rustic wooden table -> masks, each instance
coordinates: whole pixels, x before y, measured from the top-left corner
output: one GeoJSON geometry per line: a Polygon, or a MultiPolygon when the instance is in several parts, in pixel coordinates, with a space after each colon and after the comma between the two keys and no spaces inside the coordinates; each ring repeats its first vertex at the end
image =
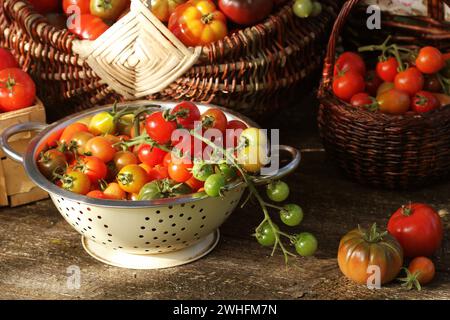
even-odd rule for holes
{"type": "Polygon", "coordinates": [[[0,298],[5,299],[241,299],[450,299],[450,242],[447,231],[443,246],[434,259],[437,269],[437,276],[434,282],[420,292],[403,290],[398,283],[392,283],[379,290],[371,290],[351,282],[342,276],[336,263],[336,253],[340,237],[358,224],[366,226],[374,222],[384,226],[390,214],[402,204],[411,200],[428,202],[440,209],[450,207],[450,183],[414,192],[398,192],[377,190],[361,186],[345,179],[322,151],[315,123],[316,101],[308,97],[296,106],[279,114],[268,126],[281,129],[281,142],[303,149],[303,161],[298,171],[287,179],[291,187],[291,201],[299,203],[305,211],[305,218],[298,231],[312,231],[319,240],[319,249],[316,257],[292,259],[286,267],[279,252],[273,257],[269,257],[270,249],[261,248],[251,235],[263,215],[250,203],[246,208],[237,210],[221,229],[222,236],[219,245],[210,255],[192,264],[165,270],[149,271],[127,270],[109,266],[92,259],[81,247],[80,237],[63,219],[49,200],[13,209],[7,208],[0,209],[0,298]],[[67,288],[67,268],[72,265],[80,266],[81,272],[81,287],[77,290],[67,288]]]}

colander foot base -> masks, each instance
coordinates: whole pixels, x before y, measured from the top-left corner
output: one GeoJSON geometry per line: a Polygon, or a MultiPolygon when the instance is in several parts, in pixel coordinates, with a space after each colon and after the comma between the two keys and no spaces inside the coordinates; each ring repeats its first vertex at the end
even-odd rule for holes
{"type": "Polygon", "coordinates": [[[82,243],[83,247],[88,254],[94,258],[102,262],[113,266],[131,269],[157,269],[173,267],[190,263],[199,259],[207,255],[217,246],[220,236],[219,230],[216,230],[194,245],[177,251],[153,255],[145,255],[131,254],[111,249],[104,246],[82,236],[82,243]]]}

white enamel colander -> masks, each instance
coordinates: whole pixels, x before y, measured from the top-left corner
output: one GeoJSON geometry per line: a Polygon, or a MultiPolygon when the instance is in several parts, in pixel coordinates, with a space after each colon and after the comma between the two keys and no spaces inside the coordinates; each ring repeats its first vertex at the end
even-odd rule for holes
{"type": "MultiPolygon", "coordinates": [[[[46,141],[69,125],[104,110],[109,110],[113,106],[109,105],[72,115],[51,125],[30,122],[15,125],[5,130],[0,137],[0,146],[9,157],[23,164],[28,175],[37,185],[48,192],[53,202],[66,221],[81,234],[83,247],[94,258],[111,265],[135,269],[155,269],[176,266],[194,261],[209,253],[217,245],[219,238],[219,228],[237,206],[246,187],[243,182],[236,182],[222,197],[212,198],[200,193],[173,198],[148,201],[114,201],[90,198],[72,193],[58,187],[46,179],[37,168],[36,161],[46,141]],[[9,138],[16,134],[25,131],[41,131],[32,141],[23,156],[14,151],[8,143],[9,138]]],[[[291,160],[273,176],[265,176],[258,179],[258,183],[265,183],[272,179],[279,179],[296,169],[300,162],[300,154],[298,150],[285,146],[280,146],[280,151],[289,153],[291,160]]],[[[119,104],[118,109],[153,104],[159,105],[163,108],[173,108],[177,102],[143,101],[119,104]]],[[[249,126],[257,126],[252,121],[232,111],[222,108],[229,120],[241,120],[249,126]]],[[[197,104],[202,113],[215,105],[197,104]]]]}

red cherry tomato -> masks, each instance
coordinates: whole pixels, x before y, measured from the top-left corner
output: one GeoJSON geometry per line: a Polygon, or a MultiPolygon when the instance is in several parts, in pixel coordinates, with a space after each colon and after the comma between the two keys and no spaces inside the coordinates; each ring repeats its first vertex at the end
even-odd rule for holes
{"type": "Polygon", "coordinates": [[[378,62],[376,68],[377,75],[385,82],[394,82],[394,80],[398,72],[399,65],[395,57],[390,57],[386,60],[378,62]]]}
{"type": "Polygon", "coordinates": [[[374,103],[375,99],[372,97],[367,93],[358,93],[351,98],[350,103],[352,106],[357,107],[363,107],[371,105],[374,103]]]}
{"type": "Polygon", "coordinates": [[[416,279],[420,285],[424,285],[430,283],[433,279],[435,275],[435,267],[433,262],[429,259],[425,257],[416,257],[409,263],[408,269],[411,275],[417,277],[416,279]]]}
{"type": "Polygon", "coordinates": [[[78,159],[74,167],[75,170],[85,173],[88,177],[91,183],[96,183],[100,180],[105,178],[107,174],[107,167],[103,161],[96,157],[92,156],[83,156],[78,159]]]}
{"type": "Polygon", "coordinates": [[[74,123],[69,125],[68,125],[64,130],[59,140],[67,144],[71,141],[75,133],[80,132],[89,132],[88,126],[82,123],[74,123]]]}
{"type": "Polygon", "coordinates": [[[153,147],[147,144],[144,144],[139,147],[138,152],[138,157],[141,162],[146,164],[152,167],[163,162],[163,160],[167,152],[164,151],[156,147],[153,147]]]}
{"type": "Polygon", "coordinates": [[[118,200],[122,200],[126,199],[126,192],[120,187],[118,183],[114,182],[111,183],[110,182],[104,191],[104,193],[109,199],[118,200]]]}
{"type": "Polygon", "coordinates": [[[202,116],[203,127],[206,129],[212,128],[217,129],[223,133],[225,133],[227,125],[227,119],[225,115],[220,109],[216,108],[212,108],[203,113],[202,116]]]}
{"type": "Polygon", "coordinates": [[[404,251],[404,255],[408,257],[431,256],[440,247],[443,235],[443,228],[440,216],[433,208],[428,205],[419,203],[412,203],[414,204],[404,206],[396,211],[389,220],[387,229],[400,243],[404,251]]]}
{"type": "Polygon", "coordinates": [[[171,161],[171,153],[166,153],[166,154],[163,159],[163,163],[162,163],[164,167],[168,167],[171,161]]]}
{"type": "Polygon", "coordinates": [[[407,92],[411,96],[415,95],[417,92],[422,90],[424,86],[424,78],[422,74],[418,69],[414,67],[410,67],[404,71],[397,74],[394,81],[395,87],[396,89],[401,90],[407,92]]]}
{"type": "Polygon", "coordinates": [[[420,91],[413,97],[412,101],[412,105],[411,106],[413,111],[420,113],[428,112],[432,110],[438,109],[440,107],[440,103],[436,97],[431,93],[426,91],[420,91]]]}
{"type": "Polygon", "coordinates": [[[164,113],[160,111],[152,114],[147,117],[145,121],[145,128],[149,137],[156,141],[156,142],[160,144],[164,144],[168,143],[171,139],[172,133],[176,130],[177,126],[175,121],[169,121],[164,118],[164,113]]]}
{"type": "Polygon", "coordinates": [[[81,39],[86,40],[95,40],[106,31],[109,27],[101,18],[94,16],[90,14],[83,14],[79,15],[73,15],[69,17],[68,26],[68,30],[76,35],[81,39]]]}
{"type": "Polygon", "coordinates": [[[169,177],[168,170],[168,168],[160,165],[156,165],[155,167],[151,168],[148,172],[149,181],[166,179],[167,178],[169,177]]]}
{"type": "Polygon", "coordinates": [[[85,153],[87,153],[100,159],[106,163],[113,159],[116,152],[116,150],[110,141],[104,137],[98,136],[90,139],[86,144],[84,149],[85,153]]]}
{"type": "Polygon", "coordinates": [[[34,104],[36,97],[36,87],[34,82],[28,74],[20,69],[16,68],[8,68],[0,71],[0,111],[4,111],[4,112],[16,110],[28,107],[34,104]]]}
{"type": "Polygon", "coordinates": [[[353,71],[350,71],[343,74],[336,76],[333,82],[333,91],[336,96],[341,99],[348,102],[355,94],[359,93],[364,92],[365,88],[365,83],[364,79],[362,75],[353,71]]]}
{"type": "Polygon", "coordinates": [[[70,15],[75,13],[80,14],[90,14],[90,0],[63,0],[62,4],[63,6],[63,12],[70,15]],[[72,9],[73,8],[77,8],[75,9],[80,10],[78,12],[68,11],[72,9]]]}
{"type": "Polygon", "coordinates": [[[190,179],[185,182],[192,190],[192,191],[196,192],[197,191],[204,186],[204,182],[198,180],[193,177],[190,178],[190,179]]]}
{"type": "Polygon", "coordinates": [[[172,115],[176,115],[176,120],[178,124],[187,129],[193,129],[195,121],[200,121],[201,117],[200,112],[198,108],[194,103],[187,101],[182,102],[173,108],[171,112],[172,115]]]}
{"type": "Polygon", "coordinates": [[[175,181],[179,183],[181,183],[185,182],[191,178],[192,174],[190,170],[193,166],[193,164],[191,163],[187,163],[181,159],[176,159],[171,162],[168,167],[168,173],[170,178],[175,181]]]}
{"type": "Polygon", "coordinates": [[[13,55],[12,56],[11,52],[3,48],[0,48],[0,71],[7,68],[18,68],[19,66],[17,61],[13,55]]]}
{"type": "Polygon", "coordinates": [[[93,190],[86,194],[87,197],[93,198],[106,200],[110,198],[101,191],[102,190],[93,190]]]}
{"type": "Polygon", "coordinates": [[[378,89],[383,82],[383,80],[379,78],[379,77],[375,71],[371,70],[372,71],[367,72],[365,80],[366,82],[366,91],[372,96],[376,96],[377,94],[378,89]]]}
{"type": "Polygon", "coordinates": [[[415,62],[417,69],[421,72],[425,74],[433,74],[439,72],[445,65],[445,60],[441,52],[437,48],[428,46],[428,47],[421,48],[415,62]]]}
{"type": "Polygon", "coordinates": [[[338,76],[339,74],[351,72],[355,72],[359,74],[364,77],[366,73],[366,66],[364,61],[360,55],[356,53],[352,52],[345,52],[341,55],[340,55],[335,64],[334,72],[334,76],[338,76]]]}

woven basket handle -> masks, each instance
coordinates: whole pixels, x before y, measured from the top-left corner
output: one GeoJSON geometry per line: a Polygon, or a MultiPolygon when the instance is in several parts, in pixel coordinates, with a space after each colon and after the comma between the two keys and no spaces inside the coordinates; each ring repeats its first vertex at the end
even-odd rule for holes
{"type": "MultiPolygon", "coordinates": [[[[323,78],[319,90],[319,96],[323,96],[326,90],[330,88],[332,82],[334,67],[336,51],[336,44],[340,34],[351,11],[361,0],[347,0],[343,6],[336,20],[331,33],[330,38],[328,43],[326,56],[324,61],[323,78]]],[[[429,5],[436,7],[440,4],[444,3],[450,6],[450,0],[429,0],[429,5]]],[[[433,16],[434,9],[430,12],[429,8],[429,15],[433,16]]]]}

